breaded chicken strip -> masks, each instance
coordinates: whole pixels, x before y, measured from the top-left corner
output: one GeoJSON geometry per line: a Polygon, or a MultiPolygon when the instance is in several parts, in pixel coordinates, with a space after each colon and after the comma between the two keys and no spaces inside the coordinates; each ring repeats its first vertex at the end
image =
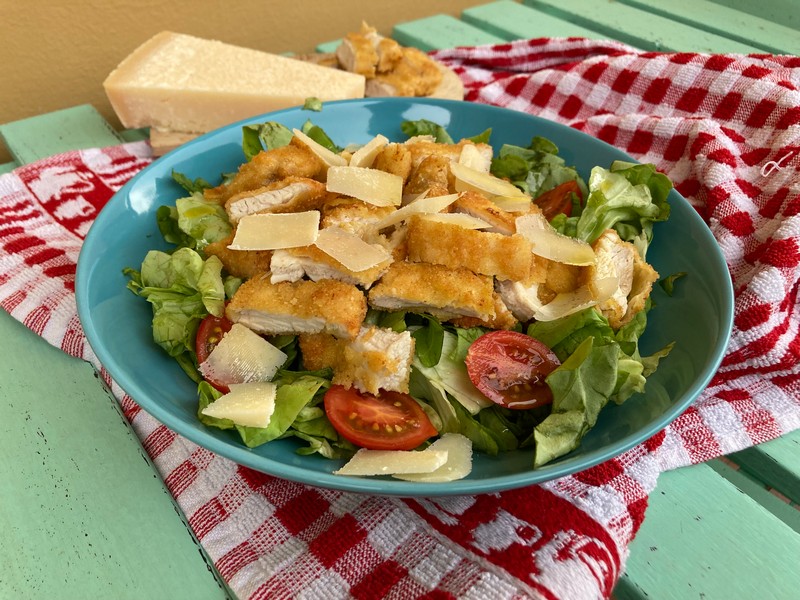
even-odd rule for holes
{"type": "Polygon", "coordinates": [[[423,159],[413,170],[404,188],[404,194],[419,194],[428,191],[428,197],[446,195],[454,190],[452,178],[449,167],[450,161],[446,156],[434,154],[423,159]]]}
{"type": "Polygon", "coordinates": [[[507,235],[513,235],[516,231],[515,220],[518,215],[500,209],[495,203],[478,192],[472,191],[463,192],[452,206],[454,212],[464,213],[483,220],[492,225],[492,228],[485,231],[507,235]]]}
{"type": "Polygon", "coordinates": [[[430,57],[419,49],[410,47],[400,48],[402,55],[389,71],[376,73],[374,77],[367,77],[365,92],[366,97],[401,96],[411,97],[431,95],[442,81],[443,74],[430,57]]]}
{"type": "Polygon", "coordinates": [[[490,160],[493,154],[493,150],[490,145],[483,143],[476,143],[470,140],[465,139],[453,144],[439,143],[435,142],[433,138],[429,138],[425,136],[420,136],[410,139],[403,144],[410,150],[412,157],[412,165],[416,168],[423,160],[432,155],[439,155],[451,161],[459,161],[464,145],[472,145],[481,154],[487,156],[490,160]]]}
{"type": "Polygon", "coordinates": [[[405,144],[393,143],[388,143],[377,155],[371,167],[389,173],[400,176],[403,180],[404,184],[407,182],[413,167],[413,158],[411,149],[405,144]]]}
{"type": "Polygon", "coordinates": [[[449,320],[461,317],[472,317],[486,321],[495,318],[495,304],[492,278],[476,274],[466,269],[453,269],[440,265],[425,263],[395,262],[381,279],[368,293],[369,304],[373,307],[389,311],[404,310],[414,312],[426,312],[442,320],[449,320]]]}
{"type": "Polygon", "coordinates": [[[381,219],[398,210],[393,206],[378,207],[361,201],[347,198],[330,201],[323,207],[320,228],[337,227],[360,236],[367,243],[380,245],[390,253],[395,261],[404,260],[407,253],[405,242],[405,228],[400,228],[384,233],[378,232],[375,228],[375,224],[381,219]]]}
{"type": "Polygon", "coordinates": [[[205,198],[222,204],[236,194],[257,189],[273,182],[292,176],[320,179],[325,172],[326,166],[324,162],[306,146],[295,138],[289,144],[279,148],[261,152],[251,160],[242,164],[237,173],[230,182],[204,191],[205,198]]]}
{"type": "Polygon", "coordinates": [[[327,332],[339,338],[349,339],[356,336],[366,315],[367,307],[365,295],[356,286],[333,280],[288,282],[272,284],[266,276],[257,276],[242,284],[226,307],[226,315],[231,321],[240,323],[261,334],[271,335],[327,332]]]}
{"type": "Polygon", "coordinates": [[[454,269],[464,268],[483,275],[495,276],[500,280],[524,280],[529,277],[531,268],[531,243],[521,235],[515,234],[511,236],[463,228],[454,224],[437,222],[414,215],[409,219],[407,237],[409,261],[440,264],[454,269]]]}
{"type": "Polygon", "coordinates": [[[236,194],[225,202],[225,208],[231,222],[236,223],[245,216],[263,213],[277,213],[300,212],[320,209],[328,197],[325,184],[306,177],[289,176],[253,190],[236,194]]]}
{"type": "Polygon", "coordinates": [[[596,258],[595,264],[586,268],[586,279],[591,289],[599,279],[613,277],[619,280],[619,286],[610,298],[599,304],[598,308],[607,319],[612,328],[616,329],[631,321],[636,314],[643,309],[651,291],[652,285],[658,278],[658,274],[651,265],[642,260],[635,246],[622,240],[614,229],[608,229],[602,233],[592,245],[596,258]]]}
{"type": "Polygon", "coordinates": [[[332,279],[363,287],[368,288],[384,274],[392,262],[391,257],[374,267],[358,272],[350,270],[325,252],[314,246],[274,250],[270,266],[272,284],[287,281],[297,281],[306,276],[315,281],[326,279],[332,279]]]}
{"type": "Polygon", "coordinates": [[[462,317],[451,321],[454,325],[464,328],[479,327],[487,327],[493,329],[502,329],[509,330],[516,326],[519,322],[515,317],[511,310],[507,307],[500,294],[496,290],[494,294],[495,312],[495,316],[487,320],[482,320],[470,317],[462,317]]]}
{"type": "Polygon", "coordinates": [[[269,271],[272,251],[266,250],[232,250],[228,248],[233,239],[235,231],[224,239],[207,245],[205,249],[206,255],[215,255],[220,259],[226,271],[232,276],[248,279],[260,273],[265,273],[269,271]]]}
{"type": "Polygon", "coordinates": [[[349,388],[354,387],[360,391],[375,394],[382,390],[407,393],[409,388],[410,368],[414,353],[414,340],[408,331],[398,333],[388,329],[371,326],[362,327],[357,337],[351,340],[340,340],[328,334],[308,334],[299,336],[300,351],[303,357],[304,368],[314,370],[331,367],[334,372],[333,383],[349,388]]]}

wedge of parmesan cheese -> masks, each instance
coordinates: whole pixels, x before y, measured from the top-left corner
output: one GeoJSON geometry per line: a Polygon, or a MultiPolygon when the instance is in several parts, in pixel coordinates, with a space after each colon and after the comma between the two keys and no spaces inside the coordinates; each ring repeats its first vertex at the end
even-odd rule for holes
{"type": "Polygon", "coordinates": [[[276,384],[268,382],[252,382],[230,385],[230,392],[222,396],[201,410],[204,415],[217,418],[230,420],[237,425],[264,428],[268,426],[275,408],[275,400],[277,388],[276,384]]]}
{"type": "Polygon", "coordinates": [[[447,463],[448,451],[426,449],[421,451],[383,450],[371,450],[362,448],[343,466],[333,473],[339,475],[353,475],[366,476],[391,475],[409,473],[430,473],[447,463]]]}
{"type": "Polygon", "coordinates": [[[303,104],[308,97],[316,97],[323,101],[364,97],[365,80],[363,76],[286,57],[206,39],[165,31],[156,35],[137,48],[114,69],[103,84],[107,95],[122,124],[128,128],[151,126],[172,131],[205,132],[241,119],[280,109],[303,104]]]}
{"type": "Polygon", "coordinates": [[[272,250],[306,246],[311,245],[316,241],[319,229],[320,215],[319,211],[307,211],[296,213],[271,213],[247,215],[239,221],[232,241],[228,248],[232,250],[272,250]]]}
{"type": "Polygon", "coordinates": [[[336,260],[349,270],[355,272],[365,271],[391,259],[391,254],[381,246],[369,244],[357,235],[337,227],[330,227],[320,230],[314,245],[336,260]]]}
{"type": "Polygon", "coordinates": [[[269,381],[288,358],[286,354],[271,344],[264,338],[239,323],[234,323],[229,331],[222,338],[205,360],[198,367],[204,377],[227,385],[259,381],[269,381]]]}

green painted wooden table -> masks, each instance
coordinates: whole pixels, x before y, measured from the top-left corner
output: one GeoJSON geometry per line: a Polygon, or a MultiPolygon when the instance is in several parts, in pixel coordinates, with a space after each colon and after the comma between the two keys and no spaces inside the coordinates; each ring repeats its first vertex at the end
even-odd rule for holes
{"type": "MultiPolygon", "coordinates": [[[[125,598],[214,599],[230,597],[116,404],[88,364],[63,354],[0,310],[0,337],[6,345],[0,365],[0,560],[0,598],[125,598]]],[[[800,436],[800,432],[709,463],[663,474],[651,499],[644,524],[632,545],[626,571],[614,592],[617,599],[791,599],[800,597],[800,510],[800,436]]],[[[616,39],[646,50],[800,53],[800,14],[795,0],[776,0],[760,3],[749,0],[627,0],[616,2],[589,0],[503,0],[465,10],[459,18],[439,15],[395,26],[393,38],[426,50],[542,36],[578,36],[616,39]]],[[[146,136],[144,131],[115,132],[91,106],[81,106],[0,126],[0,134],[16,162],[0,166],[0,173],[64,150],[113,144],[146,136]]],[[[320,43],[319,51],[329,50],[335,42],[320,43]]]]}

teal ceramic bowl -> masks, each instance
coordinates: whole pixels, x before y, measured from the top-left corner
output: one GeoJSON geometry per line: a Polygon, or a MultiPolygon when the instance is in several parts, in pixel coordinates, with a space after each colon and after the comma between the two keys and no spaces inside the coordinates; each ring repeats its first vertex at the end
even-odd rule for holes
{"type": "Polygon", "coordinates": [[[503,142],[526,146],[534,135],[553,139],[568,164],[573,164],[586,179],[593,165],[608,166],[614,159],[633,160],[622,151],[576,130],[523,113],[479,104],[443,100],[388,98],[325,103],[321,113],[289,109],[243,121],[202,136],[159,159],[136,176],[116,194],[98,216],[83,245],[77,272],[77,300],[80,319],[93,350],[114,379],[141,407],[171,429],[199,445],[243,465],[285,479],[328,488],[381,495],[426,496],[487,493],[539,483],[587,469],[620,454],[656,434],[685,410],[706,386],[721,361],[730,333],[733,309],[731,281],[717,243],[695,210],[674,190],[669,199],[673,210],[669,221],[655,225],[655,239],[647,258],[662,275],[683,271],[688,273],[670,298],[657,285],[653,295],[656,305],[640,345],[644,355],[675,341],[675,348],[648,382],[647,391],[618,406],[607,406],[577,450],[539,469],[532,469],[532,451],[517,451],[494,457],[476,454],[472,473],[465,479],[444,484],[407,482],[386,478],[361,478],[332,475],[341,463],[320,457],[296,455],[297,442],[291,439],[275,441],[251,450],[242,445],[236,433],[204,427],[196,418],[196,388],[176,363],[151,341],[151,306],[127,290],[123,267],[138,268],[148,249],[167,249],[156,226],[155,213],[160,205],[173,203],[182,191],[171,179],[172,170],[215,182],[221,173],[235,171],[244,160],[241,145],[241,125],[274,120],[298,129],[309,118],[341,145],[366,142],[379,132],[397,142],[406,139],[399,127],[403,120],[429,119],[445,126],[455,139],[476,134],[491,126],[496,151],[503,142]]]}

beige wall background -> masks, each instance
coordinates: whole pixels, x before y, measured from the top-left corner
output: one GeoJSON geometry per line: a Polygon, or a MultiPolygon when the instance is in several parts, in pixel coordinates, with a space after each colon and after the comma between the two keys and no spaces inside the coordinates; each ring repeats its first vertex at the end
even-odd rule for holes
{"type": "MultiPolygon", "coordinates": [[[[171,30],[271,52],[311,52],[317,44],[337,39],[349,31],[357,30],[363,20],[389,36],[393,25],[435,14],[459,15],[464,8],[484,3],[488,0],[371,0],[247,0],[226,2],[219,0],[74,0],[70,1],[0,0],[0,124],[84,103],[93,104],[115,127],[119,124],[103,92],[102,82],[115,66],[137,46],[159,31],[171,30]]],[[[0,163],[10,160],[7,150],[0,144],[0,163]]]]}

